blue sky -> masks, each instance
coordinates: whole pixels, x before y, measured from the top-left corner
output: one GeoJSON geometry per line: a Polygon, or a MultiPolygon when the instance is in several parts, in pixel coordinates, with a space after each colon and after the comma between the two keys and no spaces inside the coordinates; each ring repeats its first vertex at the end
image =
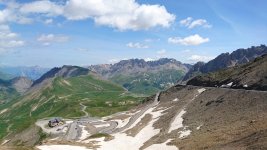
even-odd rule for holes
{"type": "Polygon", "coordinates": [[[18,0],[0,0],[0,65],[17,66],[32,66],[37,65],[45,67],[50,67],[66,65],[86,65],[108,63],[113,63],[123,59],[138,58],[142,58],[148,60],[153,60],[165,57],[174,58],[185,63],[194,63],[198,61],[207,61],[224,52],[230,52],[239,48],[245,48],[267,43],[267,10],[266,12],[267,1],[263,0],[235,0],[231,1],[219,0],[173,0],[61,0],[46,0],[42,1],[18,0]]]}

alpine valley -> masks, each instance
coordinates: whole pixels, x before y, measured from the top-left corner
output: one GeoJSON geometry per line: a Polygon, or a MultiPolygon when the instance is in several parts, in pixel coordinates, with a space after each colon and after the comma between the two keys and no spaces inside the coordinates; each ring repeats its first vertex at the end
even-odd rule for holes
{"type": "Polygon", "coordinates": [[[200,62],[193,65],[182,63],[174,59],[164,58],[154,61],[146,61],[142,59],[135,59],[123,60],[114,64],[108,64],[92,65],[85,67],[67,65],[53,68],[48,71],[35,80],[31,77],[26,75],[19,77],[1,70],[0,91],[0,129],[1,149],[5,150],[14,149],[39,149],[43,150],[52,149],[75,149],[79,150],[94,149],[112,149],[116,150],[121,149],[143,149],[147,150],[154,149],[186,150],[199,149],[267,149],[267,110],[267,54],[267,49],[264,44],[246,49],[239,49],[230,53],[225,53],[206,63],[200,62]]]}

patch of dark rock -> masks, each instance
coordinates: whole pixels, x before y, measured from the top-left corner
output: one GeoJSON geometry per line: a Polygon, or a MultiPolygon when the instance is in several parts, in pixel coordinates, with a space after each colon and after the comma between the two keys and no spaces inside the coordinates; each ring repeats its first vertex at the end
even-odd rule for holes
{"type": "Polygon", "coordinates": [[[207,101],[206,106],[208,106],[215,102],[214,100],[208,102],[207,101]]]}

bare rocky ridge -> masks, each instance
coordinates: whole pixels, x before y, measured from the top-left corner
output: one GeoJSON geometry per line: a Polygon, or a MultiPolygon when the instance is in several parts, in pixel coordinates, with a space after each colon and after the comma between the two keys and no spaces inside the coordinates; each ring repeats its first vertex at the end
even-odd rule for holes
{"type": "Polygon", "coordinates": [[[159,70],[170,69],[183,70],[181,71],[187,72],[191,65],[187,64],[183,64],[175,59],[161,58],[161,59],[154,61],[146,61],[142,59],[135,59],[123,60],[117,63],[113,64],[109,64],[97,65],[89,66],[89,69],[96,72],[100,74],[104,77],[109,78],[118,74],[123,74],[127,75],[136,73],[143,72],[155,71],[155,72],[159,70]]]}
{"type": "Polygon", "coordinates": [[[215,72],[203,75],[200,75],[195,77],[187,82],[188,85],[205,86],[219,87],[218,86],[233,88],[240,88],[254,90],[267,90],[267,55],[263,55],[263,56],[257,58],[253,61],[249,63],[244,65],[240,65],[215,72]]]}
{"type": "Polygon", "coordinates": [[[214,59],[206,63],[196,63],[188,72],[183,79],[183,81],[185,81],[197,75],[217,71],[224,68],[233,67],[233,66],[247,63],[250,61],[255,59],[255,58],[267,53],[267,47],[264,45],[260,45],[262,46],[252,46],[251,48],[243,49],[239,49],[231,53],[224,53],[218,56],[214,59]]]}
{"type": "Polygon", "coordinates": [[[65,65],[65,66],[58,68],[60,67],[56,67],[52,69],[46,73],[38,79],[35,82],[34,80],[33,86],[37,85],[38,84],[43,82],[43,81],[51,79],[55,77],[61,77],[65,78],[78,76],[83,75],[88,75],[89,71],[87,68],[84,68],[76,66],[69,66],[65,65]]]}

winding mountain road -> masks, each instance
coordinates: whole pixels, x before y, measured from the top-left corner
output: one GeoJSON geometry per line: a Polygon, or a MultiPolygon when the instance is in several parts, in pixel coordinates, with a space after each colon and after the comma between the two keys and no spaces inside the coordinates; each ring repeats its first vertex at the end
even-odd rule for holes
{"type": "MultiPolygon", "coordinates": [[[[90,131],[90,133],[106,133],[108,134],[115,133],[123,131],[128,128],[132,126],[146,111],[153,107],[157,105],[159,101],[159,98],[160,92],[156,94],[154,100],[151,104],[149,104],[140,111],[132,116],[131,117],[126,125],[120,128],[117,128],[118,124],[118,122],[116,121],[104,121],[100,119],[92,117],[89,116],[88,112],[86,112],[86,110],[87,106],[86,106],[82,103],[80,103],[81,107],[81,111],[84,112],[85,116],[84,116],[79,119],[73,120],[73,122],[67,125],[68,129],[65,134],[65,135],[62,136],[62,138],[68,141],[73,141],[80,140],[80,138],[82,135],[83,130],[82,126],[86,126],[88,125],[95,126],[95,127],[94,131],[90,131]],[[96,127],[99,125],[104,125],[101,127],[96,127]],[[110,125],[108,126],[104,126],[108,124],[110,125]]],[[[47,120],[42,122],[44,123],[42,124],[46,124],[47,120]]],[[[41,122],[40,120],[39,123],[41,122]]]]}

